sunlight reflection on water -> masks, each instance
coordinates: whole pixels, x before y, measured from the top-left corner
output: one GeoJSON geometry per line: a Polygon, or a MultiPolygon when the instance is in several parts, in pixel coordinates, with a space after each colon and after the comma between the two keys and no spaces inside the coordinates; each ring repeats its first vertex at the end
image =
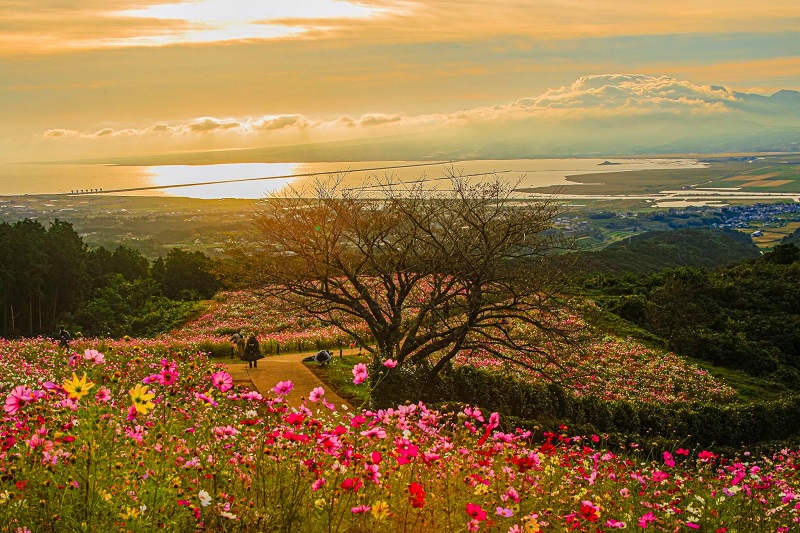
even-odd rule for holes
{"type": "Polygon", "coordinates": [[[226,164],[195,166],[183,165],[174,165],[149,167],[147,171],[152,184],[156,186],[193,185],[192,187],[180,187],[168,190],[170,194],[183,196],[184,194],[197,198],[258,198],[276,191],[298,179],[278,177],[297,173],[298,164],[288,163],[243,163],[241,164],[226,164]],[[193,184],[213,182],[206,185],[197,186],[193,184]],[[216,181],[224,181],[224,183],[212,183],[216,181]],[[232,180],[247,180],[237,182],[232,180]],[[274,179],[264,179],[274,177],[274,179]]]}

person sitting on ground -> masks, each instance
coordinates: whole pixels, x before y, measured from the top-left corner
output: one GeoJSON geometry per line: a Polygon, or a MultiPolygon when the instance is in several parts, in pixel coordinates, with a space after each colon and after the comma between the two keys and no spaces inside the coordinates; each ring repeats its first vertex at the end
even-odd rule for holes
{"type": "Polygon", "coordinates": [[[254,334],[248,338],[242,357],[242,358],[248,362],[249,368],[257,368],[257,361],[264,357],[260,350],[259,344],[254,334]]]}
{"type": "Polygon", "coordinates": [[[326,350],[321,350],[316,354],[312,356],[307,357],[303,359],[303,362],[316,362],[321,365],[328,364],[332,357],[330,353],[326,350]]]}

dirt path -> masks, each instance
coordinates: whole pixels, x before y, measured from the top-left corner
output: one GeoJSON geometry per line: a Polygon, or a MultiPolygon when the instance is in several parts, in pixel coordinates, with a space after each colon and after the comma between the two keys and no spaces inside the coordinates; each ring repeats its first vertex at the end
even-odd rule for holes
{"type": "MultiPolygon", "coordinates": [[[[236,383],[245,385],[255,389],[265,397],[274,396],[271,390],[279,381],[292,381],[294,385],[292,392],[286,397],[290,407],[299,407],[314,387],[322,387],[325,391],[325,397],[327,401],[334,404],[339,411],[344,404],[349,410],[354,407],[336,394],[302,363],[302,359],[314,354],[302,353],[283,354],[275,356],[267,356],[263,359],[259,360],[257,368],[248,368],[247,362],[232,359],[225,362],[231,375],[236,383]]],[[[311,407],[310,401],[307,406],[311,407]]],[[[349,353],[350,349],[344,352],[349,353]]]]}

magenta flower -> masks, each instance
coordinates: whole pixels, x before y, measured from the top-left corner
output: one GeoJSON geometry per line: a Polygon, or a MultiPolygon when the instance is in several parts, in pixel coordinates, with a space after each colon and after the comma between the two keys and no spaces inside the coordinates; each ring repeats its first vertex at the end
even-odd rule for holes
{"type": "Polygon", "coordinates": [[[213,385],[218,388],[221,392],[225,392],[229,390],[233,387],[233,379],[231,375],[223,371],[212,373],[211,377],[213,385]]]}
{"type": "Polygon", "coordinates": [[[22,407],[35,400],[35,397],[32,390],[26,386],[21,385],[16,387],[15,387],[7,397],[5,402],[4,409],[8,414],[15,415],[22,407]]]}
{"type": "Polygon", "coordinates": [[[647,528],[650,523],[656,520],[655,515],[651,512],[647,512],[638,519],[638,524],[642,529],[647,528]]]}
{"type": "Polygon", "coordinates": [[[363,363],[359,363],[354,366],[352,370],[353,376],[354,376],[353,383],[358,385],[364,382],[368,379],[368,371],[366,365],[363,363]]]}
{"type": "Polygon", "coordinates": [[[392,359],[387,359],[387,360],[383,362],[383,366],[387,367],[388,368],[395,368],[397,365],[397,361],[392,359]]]}
{"type": "Polygon", "coordinates": [[[369,512],[371,510],[371,506],[367,505],[358,505],[360,506],[352,507],[351,509],[351,513],[356,514],[361,514],[369,512]]]}
{"type": "Polygon", "coordinates": [[[170,386],[177,382],[179,375],[178,371],[174,369],[170,368],[164,368],[161,372],[161,378],[160,383],[166,386],[170,386]]]}
{"type": "Polygon", "coordinates": [[[604,525],[606,526],[604,527],[619,529],[626,528],[626,524],[623,522],[617,520],[611,519],[609,519],[604,525]]]}
{"type": "Polygon", "coordinates": [[[669,467],[675,467],[675,462],[673,457],[671,453],[667,451],[663,451],[663,457],[665,465],[669,467]]]}
{"type": "Polygon", "coordinates": [[[276,384],[272,389],[272,391],[279,395],[288,395],[292,391],[294,386],[292,381],[281,381],[276,384]]]}
{"type": "Polygon", "coordinates": [[[487,512],[482,509],[480,505],[471,503],[467,503],[465,507],[466,513],[475,520],[480,521],[485,521],[487,518],[487,512]]]}

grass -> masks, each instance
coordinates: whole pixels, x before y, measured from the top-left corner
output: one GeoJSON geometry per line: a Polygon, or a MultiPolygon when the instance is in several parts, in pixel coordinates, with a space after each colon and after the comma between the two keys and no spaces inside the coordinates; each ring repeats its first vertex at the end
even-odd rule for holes
{"type": "Polygon", "coordinates": [[[353,383],[352,369],[355,364],[368,362],[369,358],[368,354],[361,355],[353,354],[352,355],[334,356],[328,365],[320,365],[316,363],[305,363],[308,369],[313,373],[335,393],[352,405],[358,407],[365,403],[369,396],[369,390],[365,385],[358,386],[353,383]]]}

